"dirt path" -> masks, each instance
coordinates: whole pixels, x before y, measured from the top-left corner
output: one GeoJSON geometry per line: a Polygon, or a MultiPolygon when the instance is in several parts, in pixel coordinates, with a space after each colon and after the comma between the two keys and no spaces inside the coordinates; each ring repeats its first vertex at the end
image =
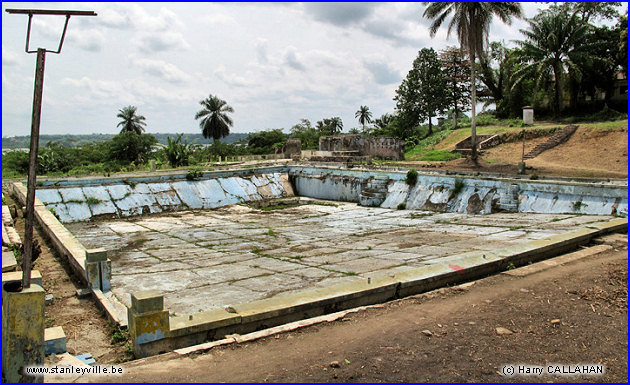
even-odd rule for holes
{"type": "MultiPolygon", "coordinates": [[[[45,327],[61,326],[66,334],[67,350],[70,354],[76,355],[90,353],[99,364],[114,363],[130,358],[124,346],[111,342],[112,328],[102,311],[97,307],[92,298],[78,299],[75,290],[81,287],[79,278],[72,276],[72,272],[66,260],[58,255],[47,238],[43,237],[43,233],[39,225],[35,225],[33,237],[40,244],[42,253],[34,264],[33,269],[41,271],[42,277],[42,285],[47,294],[53,294],[54,298],[52,303],[45,308],[45,327]]],[[[24,220],[22,211],[18,209],[19,215],[15,220],[15,226],[21,238],[24,239],[24,220]]],[[[4,194],[8,205],[16,204],[9,194],[4,194]]]]}
{"type": "Polygon", "coordinates": [[[341,320],[309,327],[248,343],[215,348],[204,354],[175,359],[157,358],[123,364],[126,375],[105,380],[132,382],[360,382],[430,382],[577,381],[627,382],[627,242],[619,242],[610,251],[522,277],[502,274],[476,281],[472,286],[442,289],[415,297],[411,297],[348,315],[341,320]],[[537,365],[554,364],[602,363],[607,367],[604,377],[523,377],[505,378],[498,373],[503,365],[519,363],[537,365]],[[510,335],[497,335],[496,327],[504,327],[514,332],[510,335]],[[433,336],[422,334],[427,329],[433,336]]]}
{"type": "MultiPolygon", "coordinates": [[[[546,151],[534,158],[526,161],[528,167],[526,175],[582,178],[628,178],[628,127],[612,130],[595,130],[580,127],[566,142],[546,151]]],[[[474,165],[470,160],[462,158],[447,162],[434,162],[412,161],[401,162],[396,166],[423,169],[431,168],[443,170],[508,174],[517,174],[517,164],[521,161],[522,153],[522,142],[517,142],[503,144],[483,151],[479,165],[474,165]]],[[[542,137],[526,141],[525,154],[537,145],[546,141],[549,137],[542,137]]]]}

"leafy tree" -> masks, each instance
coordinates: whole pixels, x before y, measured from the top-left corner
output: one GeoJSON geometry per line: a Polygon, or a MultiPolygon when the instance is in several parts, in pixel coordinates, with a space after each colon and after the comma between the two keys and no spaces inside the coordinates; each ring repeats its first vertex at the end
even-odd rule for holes
{"type": "Polygon", "coordinates": [[[203,108],[195,115],[195,119],[197,120],[201,119],[200,126],[204,138],[208,138],[212,137],[215,142],[220,141],[220,139],[229,135],[229,130],[233,123],[232,118],[227,114],[234,112],[233,108],[227,104],[227,102],[214,95],[211,95],[207,98],[200,101],[200,104],[203,108]]]}
{"type": "Polygon", "coordinates": [[[123,119],[118,123],[117,127],[122,126],[120,133],[133,132],[138,134],[142,134],[145,130],[143,126],[146,126],[145,117],[136,114],[137,107],[131,105],[121,109],[117,115],[118,118],[123,119]]]}
{"type": "Polygon", "coordinates": [[[428,120],[429,124],[428,135],[432,135],[432,125],[431,118],[441,113],[448,107],[449,101],[447,84],[442,74],[437,54],[433,49],[422,48],[414,61],[411,69],[396,92],[396,107],[402,128],[405,134],[404,138],[408,138],[414,129],[422,120],[428,120]]]}
{"type": "Polygon", "coordinates": [[[118,163],[124,162],[129,163],[133,162],[137,164],[143,163],[148,160],[153,146],[157,143],[157,139],[153,135],[147,134],[138,134],[134,132],[124,132],[117,135],[112,139],[108,153],[108,159],[118,163]]]}
{"type": "Polygon", "coordinates": [[[361,132],[358,128],[354,127],[349,130],[349,134],[356,135],[360,135],[362,131],[361,132]]]}
{"type": "Polygon", "coordinates": [[[517,117],[521,116],[523,105],[532,104],[531,96],[533,96],[533,84],[531,80],[525,79],[517,85],[514,84],[513,73],[522,67],[519,53],[520,49],[509,49],[505,47],[504,43],[495,41],[490,43],[487,51],[480,56],[480,78],[486,86],[491,97],[488,101],[492,100],[495,104],[497,117],[517,117]]]}
{"type": "Polygon", "coordinates": [[[595,94],[598,89],[605,92],[605,100],[608,102],[614,93],[616,76],[619,70],[627,61],[625,63],[619,60],[618,41],[620,34],[619,26],[611,28],[606,26],[598,27],[590,25],[586,40],[587,44],[592,47],[589,53],[592,58],[583,62],[576,63],[582,71],[582,77],[572,76],[569,77],[570,105],[572,111],[576,112],[578,108],[577,102],[579,93],[586,92],[595,100],[595,94]]]}
{"type": "Polygon", "coordinates": [[[307,119],[301,119],[300,123],[293,126],[290,130],[291,133],[290,136],[292,138],[300,139],[303,150],[310,149],[317,149],[318,147],[320,132],[312,126],[311,122],[307,119]]]}
{"type": "Polygon", "coordinates": [[[621,2],[566,2],[558,4],[554,4],[549,8],[553,11],[563,12],[567,14],[575,14],[580,18],[582,22],[587,23],[600,19],[607,20],[612,20],[618,18],[620,15],[618,9],[622,4],[621,2]]]}
{"type": "Polygon", "coordinates": [[[457,128],[457,117],[463,112],[468,111],[470,104],[470,73],[468,69],[469,65],[460,49],[453,47],[448,47],[441,51],[439,56],[440,60],[442,73],[446,82],[450,100],[449,105],[453,112],[453,129],[457,128]]]}
{"type": "Polygon", "coordinates": [[[430,29],[430,34],[433,38],[442,24],[452,12],[453,16],[448,28],[448,35],[455,28],[457,32],[458,39],[461,47],[465,49],[469,57],[471,77],[471,134],[472,156],[473,161],[477,162],[476,119],[476,87],[475,60],[478,54],[484,51],[484,46],[492,19],[495,14],[505,23],[510,25],[512,17],[521,17],[522,11],[519,3],[513,2],[450,2],[428,3],[423,4],[428,5],[422,16],[433,19],[430,29]]]}
{"type": "Polygon", "coordinates": [[[575,14],[569,15],[557,9],[553,8],[542,12],[532,19],[528,20],[529,29],[520,31],[525,35],[527,40],[515,42],[521,47],[521,57],[525,62],[524,66],[515,73],[515,84],[519,84],[523,79],[530,78],[535,79],[536,87],[545,89],[554,88],[551,96],[553,113],[557,116],[562,109],[562,90],[569,74],[577,82],[582,80],[584,66],[597,59],[591,52],[597,48],[593,41],[589,41],[589,26],[585,23],[575,14]]]}
{"type": "Polygon", "coordinates": [[[276,147],[284,145],[288,136],[282,132],[282,129],[273,129],[249,134],[247,138],[247,144],[249,149],[254,153],[261,154],[272,153],[276,147]]]}
{"type": "Polygon", "coordinates": [[[359,110],[357,110],[355,114],[355,118],[358,118],[359,123],[362,125],[362,128],[364,132],[365,130],[366,123],[371,123],[372,121],[372,114],[367,106],[360,106],[359,110]]]}
{"type": "Polygon", "coordinates": [[[618,24],[618,28],[620,32],[619,43],[618,59],[622,64],[622,68],[627,79],[628,75],[628,23],[628,19],[627,14],[621,17],[618,24]]]}

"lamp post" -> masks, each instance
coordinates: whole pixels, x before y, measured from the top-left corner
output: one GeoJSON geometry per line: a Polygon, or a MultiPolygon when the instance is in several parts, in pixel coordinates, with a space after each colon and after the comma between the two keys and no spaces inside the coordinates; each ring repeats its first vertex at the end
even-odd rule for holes
{"type": "Polygon", "coordinates": [[[37,53],[34,87],[30,144],[30,151],[26,205],[26,211],[24,241],[24,252],[22,258],[22,289],[26,289],[30,287],[32,253],[33,249],[32,245],[33,235],[35,190],[36,184],[36,174],[42,100],[45,63],[46,52],[57,54],[61,52],[66,33],[69,20],[71,16],[98,16],[94,11],[55,10],[23,9],[6,9],[6,12],[13,14],[24,14],[28,15],[28,23],[25,49],[26,53],[37,53]],[[56,51],[49,50],[42,48],[35,50],[29,50],[31,26],[33,15],[61,15],[66,17],[62,35],[58,47],[56,51]]]}

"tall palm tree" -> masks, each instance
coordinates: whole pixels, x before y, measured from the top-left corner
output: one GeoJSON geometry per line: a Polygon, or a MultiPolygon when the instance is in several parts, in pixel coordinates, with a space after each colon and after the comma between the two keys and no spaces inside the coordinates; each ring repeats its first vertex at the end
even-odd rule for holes
{"type": "Polygon", "coordinates": [[[476,91],[475,60],[477,56],[483,53],[492,19],[495,14],[503,22],[509,25],[513,17],[521,17],[522,13],[520,4],[516,2],[426,2],[423,4],[428,5],[423,14],[425,18],[433,19],[430,29],[430,36],[434,37],[440,27],[449,15],[454,14],[448,26],[448,36],[455,28],[461,49],[467,52],[470,60],[471,82],[471,129],[472,161],[477,162],[476,137],[476,91]]]}
{"type": "Polygon", "coordinates": [[[330,127],[333,135],[335,135],[343,130],[343,123],[340,117],[334,117],[330,119],[330,127]]]}
{"type": "Polygon", "coordinates": [[[204,138],[208,138],[212,137],[215,142],[229,135],[229,130],[233,123],[232,119],[226,114],[235,112],[231,106],[227,105],[227,102],[214,95],[211,95],[207,98],[200,101],[200,105],[203,106],[202,110],[196,113],[195,118],[197,120],[201,118],[200,125],[204,138]]]}
{"type": "Polygon", "coordinates": [[[147,126],[144,120],[146,119],[144,116],[136,115],[137,107],[131,105],[121,109],[117,115],[118,118],[122,119],[117,125],[117,127],[122,126],[121,133],[130,132],[134,132],[138,134],[142,134],[145,130],[143,126],[147,126]]]}
{"type": "Polygon", "coordinates": [[[359,122],[363,127],[362,126],[364,133],[365,131],[365,127],[366,123],[371,123],[372,121],[372,114],[367,106],[360,106],[360,109],[356,111],[355,116],[355,118],[358,118],[359,122]]]}
{"type": "Polygon", "coordinates": [[[591,53],[596,51],[597,42],[588,39],[589,25],[581,20],[576,13],[570,14],[557,9],[552,9],[543,12],[529,21],[529,30],[520,30],[526,37],[526,41],[515,41],[522,49],[519,56],[526,62],[524,66],[514,74],[516,87],[524,78],[535,79],[536,88],[548,86],[553,83],[554,90],[552,107],[555,115],[559,114],[562,108],[562,87],[568,75],[575,81],[579,83],[582,77],[582,69],[584,65],[591,63],[598,63],[602,60],[591,53]]]}

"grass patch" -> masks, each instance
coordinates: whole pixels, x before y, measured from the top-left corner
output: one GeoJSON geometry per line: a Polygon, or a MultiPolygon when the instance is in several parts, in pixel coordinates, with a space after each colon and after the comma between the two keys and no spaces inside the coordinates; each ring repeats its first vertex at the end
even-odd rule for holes
{"type": "Polygon", "coordinates": [[[324,206],[335,207],[339,207],[339,204],[337,204],[330,202],[324,202],[314,201],[309,203],[313,205],[324,206]]]}
{"type": "Polygon", "coordinates": [[[324,269],[327,271],[340,274],[346,276],[357,276],[358,274],[354,272],[348,272],[331,269],[324,269]]]}
{"type": "Polygon", "coordinates": [[[268,228],[267,235],[273,237],[277,237],[277,235],[272,228],[268,228]]]}
{"type": "Polygon", "coordinates": [[[415,219],[421,218],[433,215],[433,213],[411,213],[408,218],[415,219]]]}
{"type": "Polygon", "coordinates": [[[88,197],[87,196],[86,201],[89,205],[95,205],[103,202],[103,201],[97,198],[93,197],[88,197]]]}
{"type": "Polygon", "coordinates": [[[265,211],[281,210],[290,207],[289,205],[283,204],[277,204],[279,205],[275,205],[264,207],[259,208],[260,210],[265,211]]]}
{"type": "Polygon", "coordinates": [[[450,161],[461,158],[463,156],[458,153],[451,153],[450,151],[442,150],[431,150],[424,155],[419,159],[422,161],[450,161]]]}

